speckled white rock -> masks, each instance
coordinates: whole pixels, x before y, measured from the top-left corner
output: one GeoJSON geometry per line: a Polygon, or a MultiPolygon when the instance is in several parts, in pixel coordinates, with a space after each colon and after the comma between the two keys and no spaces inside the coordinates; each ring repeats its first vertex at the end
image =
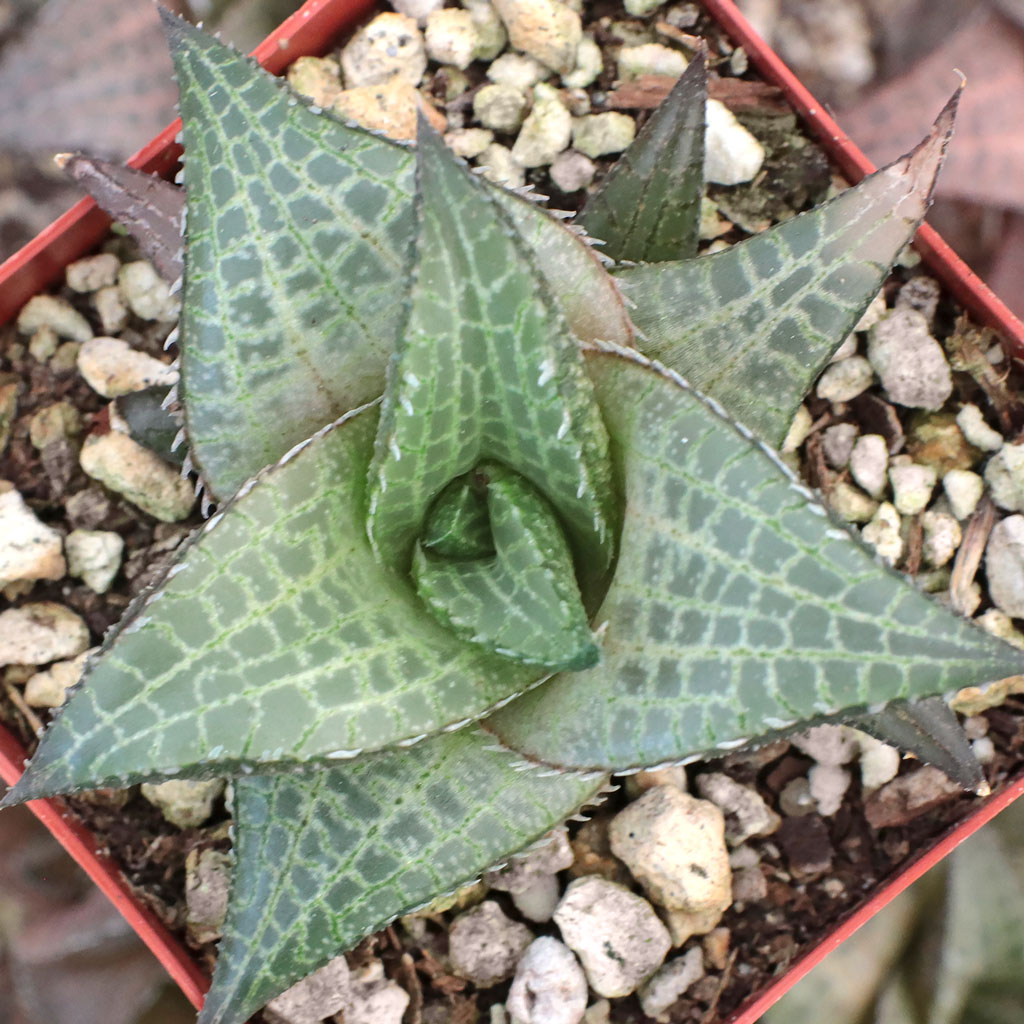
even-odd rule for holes
{"type": "Polygon", "coordinates": [[[986,422],[982,413],[978,406],[971,404],[965,404],[956,416],[956,422],[967,441],[983,451],[997,452],[1004,444],[1004,437],[986,422]]]}
{"type": "Polygon", "coordinates": [[[481,128],[466,128],[449,132],[444,135],[444,141],[457,156],[467,160],[471,160],[481,155],[494,141],[494,135],[492,131],[481,128]]]}
{"type": "Polygon", "coordinates": [[[20,493],[5,481],[0,481],[0,589],[15,581],[30,580],[59,580],[67,571],[62,549],[62,538],[59,532],[41,522],[25,502],[20,493]]]}
{"type": "Polygon", "coordinates": [[[583,1018],[588,998],[586,977],[574,954],[561,942],[551,936],[541,936],[531,944],[518,963],[505,1007],[514,1019],[522,1024],[578,1024],[583,1018]]]}
{"type": "Polygon", "coordinates": [[[1024,512],[1024,446],[1006,444],[991,458],[985,468],[984,479],[989,488],[993,502],[1002,509],[1013,512],[1024,512]]]}
{"type": "Polygon", "coordinates": [[[576,879],[569,886],[553,917],[565,943],[579,957],[591,988],[599,995],[611,998],[628,995],[660,966],[671,945],[669,934],[649,903],[620,884],[592,875],[576,879]]]}
{"type": "Polygon", "coordinates": [[[866,523],[873,517],[879,504],[857,488],[840,479],[833,486],[828,495],[828,501],[831,508],[845,521],[853,523],[866,523]]]}
{"type": "Polygon", "coordinates": [[[633,117],[614,111],[595,114],[589,114],[572,120],[572,136],[574,148],[589,157],[593,158],[623,152],[632,142],[637,131],[633,117]]]}
{"type": "Polygon", "coordinates": [[[47,669],[30,677],[25,686],[24,694],[25,702],[34,707],[56,708],[62,706],[67,698],[68,692],[80,680],[86,659],[94,648],[83,652],[74,659],[56,662],[47,669]]]}
{"type": "Polygon", "coordinates": [[[666,908],[697,912],[724,909],[730,902],[730,871],[724,835],[724,817],[721,810],[710,801],[697,799],[673,786],[661,786],[650,790],[616,815],[608,828],[611,849],[627,866],[655,902],[666,908]]]}
{"type": "Polygon", "coordinates": [[[100,253],[74,261],[65,268],[65,279],[68,287],[79,293],[88,293],[116,283],[120,262],[116,256],[110,253],[100,253]]]}
{"type": "Polygon", "coordinates": [[[170,386],[177,382],[179,374],[177,370],[155,358],[133,348],[127,343],[119,339],[107,337],[95,337],[82,344],[77,359],[79,372],[96,392],[107,398],[113,398],[155,386],[170,386]]]}
{"type": "Polygon", "coordinates": [[[987,544],[985,561],[990,595],[996,606],[1007,615],[1013,617],[1024,617],[1024,515],[1011,515],[997,523],[991,533],[987,544]]]}
{"type": "Polygon", "coordinates": [[[270,1001],[264,1011],[264,1016],[268,1024],[319,1024],[325,1017],[345,1009],[347,1022],[350,986],[350,972],[344,956],[339,956],[270,1001]]]}
{"type": "Polygon", "coordinates": [[[574,67],[577,49],[582,36],[582,26],[580,15],[565,4],[550,0],[493,0],[495,8],[505,25],[512,46],[533,57],[552,70],[561,73],[570,72],[574,67]]]}
{"type": "Polygon", "coordinates": [[[829,817],[836,813],[842,805],[842,801],[851,781],[850,773],[837,765],[814,764],[808,772],[809,792],[816,803],[818,812],[823,816],[829,817]]]}
{"type": "Polygon", "coordinates": [[[100,289],[92,295],[91,300],[99,318],[104,332],[109,335],[115,334],[121,331],[127,323],[129,311],[120,289],[114,284],[100,289]]]}
{"type": "Polygon", "coordinates": [[[57,335],[79,342],[84,342],[93,336],[93,332],[87,320],[64,299],[49,295],[37,295],[28,301],[19,313],[17,320],[17,329],[23,334],[32,334],[44,327],[50,327],[57,335]]]}
{"type": "Polygon", "coordinates": [[[491,63],[486,72],[486,76],[492,83],[508,86],[523,92],[528,90],[551,74],[551,70],[534,58],[524,54],[510,52],[501,55],[491,63]]]}
{"type": "Polygon", "coordinates": [[[667,962],[643,985],[639,993],[641,1007],[644,1013],[660,1022],[668,1022],[667,1010],[695,983],[705,975],[702,950],[696,945],[681,956],[667,962]]]}
{"type": "Polygon", "coordinates": [[[962,532],[956,517],[950,513],[928,510],[921,516],[924,534],[923,553],[925,560],[934,567],[940,567],[948,563],[955,554],[962,540],[962,532]]]}
{"type": "Polygon", "coordinates": [[[533,935],[525,925],[511,920],[505,915],[498,904],[492,900],[486,900],[477,906],[457,916],[452,924],[449,934],[449,956],[453,972],[483,988],[492,986],[511,977],[521,956],[533,940],[533,935]]]}
{"type": "Polygon", "coordinates": [[[907,407],[935,410],[941,407],[952,393],[952,379],[950,369],[940,344],[930,335],[926,318],[915,309],[893,310],[869,331],[868,358],[889,398],[897,404],[907,407]]]}
{"type": "Polygon", "coordinates": [[[781,818],[766,803],[755,789],[742,785],[724,773],[701,773],[696,781],[698,791],[702,797],[714,803],[726,817],[725,837],[730,846],[738,846],[754,836],[766,836],[774,833],[781,825],[781,818]]]}
{"type": "Polygon", "coordinates": [[[430,13],[443,7],[445,0],[390,0],[390,4],[398,13],[414,19],[420,27],[426,24],[426,19],[430,13]]]}
{"type": "Polygon", "coordinates": [[[510,188],[521,187],[525,182],[525,170],[513,157],[511,151],[506,147],[498,143],[492,143],[476,161],[477,165],[483,168],[483,176],[492,182],[510,188]]]}
{"type": "Polygon", "coordinates": [[[381,960],[374,960],[352,973],[348,1001],[344,1010],[344,1024],[401,1024],[409,1002],[409,995],[396,983],[386,978],[381,960]]]}
{"type": "Polygon", "coordinates": [[[341,64],[346,88],[383,84],[394,77],[399,77],[413,87],[418,87],[428,64],[424,40],[415,19],[399,13],[385,12],[378,15],[356,33],[341,52],[341,64]]]}
{"type": "Polygon", "coordinates": [[[81,578],[90,589],[101,594],[107,591],[120,568],[124,545],[123,537],[112,531],[78,529],[71,532],[64,541],[69,574],[81,578]]]}
{"type": "Polygon", "coordinates": [[[540,83],[534,87],[534,105],[524,122],[511,151],[513,159],[525,169],[549,165],[569,144],[572,133],[572,116],[562,102],[556,89],[545,83],[540,83]]]}
{"type": "Polygon", "coordinates": [[[55,602],[44,601],[31,603],[8,609],[0,613],[0,667],[10,664],[44,665],[54,661],[74,658],[89,647],[89,631],[83,619],[69,608],[55,602]]]}
{"type": "Polygon", "coordinates": [[[759,173],[765,158],[765,150],[756,137],[745,128],[728,108],[718,100],[708,99],[706,107],[706,119],[704,175],[706,181],[723,185],[733,185],[750,181],[759,173]]]}
{"type": "Polygon", "coordinates": [[[915,515],[924,510],[930,499],[937,480],[937,474],[933,468],[911,462],[908,456],[898,456],[893,459],[889,469],[889,478],[894,492],[893,503],[898,512],[904,515],[915,515]]]}
{"type": "Polygon", "coordinates": [[[142,783],[141,792],[144,798],[159,809],[167,821],[181,828],[195,828],[205,823],[211,815],[214,803],[225,790],[224,779],[198,780],[173,779],[162,783],[142,783]]]}
{"type": "Polygon", "coordinates": [[[126,435],[113,431],[106,434],[89,436],[84,443],[80,456],[80,464],[87,474],[161,521],[176,522],[187,517],[196,501],[191,483],[181,477],[176,469],[126,435]]]}
{"type": "Polygon", "coordinates": [[[428,58],[447,65],[451,65],[464,70],[474,60],[479,40],[476,27],[471,13],[467,10],[456,8],[446,8],[432,12],[428,17],[424,34],[425,46],[428,58]]]}
{"type": "Polygon", "coordinates": [[[684,72],[688,64],[686,56],[678,50],[656,43],[645,43],[637,45],[627,45],[620,48],[617,60],[618,76],[622,79],[629,79],[650,74],[678,77],[684,72]]]}
{"type": "Polygon", "coordinates": [[[575,89],[585,89],[591,85],[603,71],[603,59],[600,47],[592,36],[584,34],[577,48],[575,67],[571,72],[562,76],[562,83],[566,88],[575,89]]]}
{"type": "Polygon", "coordinates": [[[486,873],[485,880],[489,888],[514,893],[525,890],[540,876],[551,876],[573,865],[573,855],[566,828],[561,826],[547,834],[546,841],[524,855],[512,857],[504,868],[486,873]]]}
{"type": "Polygon", "coordinates": [[[819,378],[816,390],[820,398],[834,402],[846,402],[858,396],[871,386],[875,374],[866,358],[859,356],[852,356],[839,362],[828,365],[819,378]]]}
{"type": "Polygon", "coordinates": [[[125,264],[119,269],[118,286],[128,306],[134,314],[144,320],[170,322],[178,317],[180,310],[180,298],[178,294],[171,294],[170,285],[161,278],[151,263],[144,260],[140,260],[125,264]]]}
{"type": "Polygon", "coordinates": [[[569,193],[575,192],[590,186],[596,173],[596,164],[583,154],[571,149],[560,153],[550,167],[549,172],[552,180],[556,186],[564,192],[569,193]]]}
{"type": "Polygon", "coordinates": [[[948,499],[953,514],[959,520],[963,520],[972,515],[980,499],[984,489],[984,482],[981,476],[968,470],[954,470],[948,472],[943,478],[943,488],[948,499]]]}
{"type": "Polygon", "coordinates": [[[484,61],[491,61],[503,51],[508,41],[507,32],[498,14],[490,0],[462,0],[462,4],[469,12],[476,32],[477,42],[473,58],[484,61]]]}
{"type": "Polygon", "coordinates": [[[849,462],[851,475],[856,483],[871,496],[877,499],[881,497],[887,483],[888,455],[888,446],[884,437],[877,434],[868,434],[859,436],[854,445],[849,462]]]}
{"type": "Polygon", "coordinates": [[[832,468],[841,470],[847,466],[858,432],[857,425],[850,423],[841,423],[826,428],[822,435],[822,449],[826,460],[832,468]]]}
{"type": "Polygon", "coordinates": [[[855,731],[846,726],[827,724],[822,724],[811,728],[792,737],[793,744],[807,756],[811,758],[819,764],[828,765],[843,765],[849,763],[857,755],[858,747],[855,731]]]}
{"type": "Polygon", "coordinates": [[[903,542],[900,530],[901,520],[897,510],[890,502],[884,502],[879,505],[872,518],[862,531],[862,539],[873,548],[881,559],[890,565],[894,565],[903,554],[903,542]]]}
{"type": "Polygon", "coordinates": [[[485,128],[505,133],[516,131],[523,122],[529,104],[526,96],[516,87],[503,84],[484,85],[474,96],[473,105],[474,116],[485,128]]]}

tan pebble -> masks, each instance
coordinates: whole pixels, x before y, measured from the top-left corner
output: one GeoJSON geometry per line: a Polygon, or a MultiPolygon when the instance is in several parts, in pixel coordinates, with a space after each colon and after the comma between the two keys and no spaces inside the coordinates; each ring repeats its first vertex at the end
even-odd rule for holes
{"type": "Polygon", "coordinates": [[[569,73],[575,66],[577,49],[582,37],[582,24],[579,14],[555,0],[494,0],[494,5],[506,27],[512,46],[535,58],[546,66],[559,73],[569,73]]]}
{"type": "Polygon", "coordinates": [[[69,608],[55,602],[46,601],[27,604],[0,613],[0,666],[12,664],[25,665],[40,665],[77,656],[89,647],[89,631],[83,619],[69,608]]]}
{"type": "Polygon", "coordinates": [[[56,662],[47,669],[32,676],[26,683],[24,694],[26,703],[33,707],[56,708],[62,706],[66,700],[70,689],[78,683],[81,677],[85,662],[94,648],[84,652],[71,660],[56,662]]]}
{"type": "Polygon", "coordinates": [[[346,89],[384,84],[396,77],[414,88],[420,84],[427,65],[427,58],[423,36],[413,18],[398,13],[386,12],[378,15],[356,33],[342,51],[341,62],[346,89]]]}
{"type": "Polygon", "coordinates": [[[172,386],[178,379],[178,371],[165,363],[133,348],[122,340],[108,337],[97,337],[83,344],[78,356],[79,371],[93,389],[104,397],[113,398],[155,386],[172,386]]]}
{"type": "Polygon", "coordinates": [[[64,299],[49,295],[36,295],[22,308],[17,319],[17,328],[21,333],[32,334],[42,327],[49,327],[60,336],[76,341],[85,341],[93,336],[93,332],[87,320],[64,299]]]}
{"type": "Polygon", "coordinates": [[[115,284],[120,266],[120,262],[116,256],[110,253],[101,253],[74,261],[67,266],[65,273],[66,283],[71,290],[81,293],[93,292],[103,287],[115,284]]]}
{"type": "Polygon", "coordinates": [[[66,565],[62,550],[62,538],[60,533],[39,520],[16,489],[11,487],[0,492],[0,587],[25,580],[59,580],[66,574],[66,565]]]}
{"type": "Polygon", "coordinates": [[[417,90],[406,81],[396,77],[383,84],[358,87],[344,90],[334,104],[334,110],[343,117],[350,118],[365,128],[380,131],[391,138],[401,141],[413,141],[416,136],[416,110],[421,109],[436,131],[443,133],[448,125],[445,118],[420,96],[417,90]]]}
{"type": "Polygon", "coordinates": [[[305,56],[297,59],[288,69],[287,78],[289,84],[294,91],[311,99],[313,103],[324,109],[331,107],[336,101],[342,89],[341,78],[341,69],[338,63],[332,59],[305,56]]]}

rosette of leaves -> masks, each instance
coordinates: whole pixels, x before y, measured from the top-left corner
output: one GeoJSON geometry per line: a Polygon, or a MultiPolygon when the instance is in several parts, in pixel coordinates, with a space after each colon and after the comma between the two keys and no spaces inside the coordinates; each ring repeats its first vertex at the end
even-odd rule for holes
{"type": "Polygon", "coordinates": [[[167,22],[182,98],[187,204],[180,402],[191,459],[219,509],[108,638],[7,802],[155,779],[233,777],[235,887],[203,1024],[240,1022],[274,995],[387,922],[481,874],[598,797],[610,774],[721,750],[804,720],[938,693],[1020,672],[1022,654],[943,609],[886,568],[821,506],[773,454],[812,379],[855,324],[922,216],[952,122],[952,103],[918,150],[820,207],[717,255],[696,259],[706,78],[698,59],[588,205],[581,224],[607,241],[608,267],[582,236],[529,200],[475,179],[425,125],[412,149],[312,110],[247,59],[170,17],[167,22]]]}

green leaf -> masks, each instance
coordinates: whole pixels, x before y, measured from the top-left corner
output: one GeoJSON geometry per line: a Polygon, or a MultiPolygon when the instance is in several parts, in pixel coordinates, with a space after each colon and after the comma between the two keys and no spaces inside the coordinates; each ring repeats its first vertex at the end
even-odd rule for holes
{"type": "MultiPolygon", "coordinates": [[[[226,499],[254,474],[328,422],[383,393],[386,365],[406,315],[405,286],[414,234],[412,150],[314,112],[254,62],[167,13],[164,18],[179,83],[184,130],[188,245],[181,330],[183,403],[192,455],[214,497],[226,499]]],[[[501,189],[490,189],[537,248],[537,260],[559,291],[559,302],[579,339],[606,338],[628,345],[633,333],[617,290],[583,242],[538,207],[501,189]]]]}
{"type": "Polygon", "coordinates": [[[703,176],[705,113],[707,94],[706,54],[702,51],[695,56],[667,97],[647,120],[636,139],[610,171],[585,206],[577,220],[590,235],[605,242],[602,252],[615,260],[654,262],[687,258],[696,255],[699,233],[703,176]]]}
{"type": "Polygon", "coordinates": [[[937,767],[967,791],[976,792],[985,784],[984,772],[974,753],[969,740],[956,715],[940,696],[912,703],[895,702],[876,714],[841,716],[844,722],[904,751],[910,751],[921,760],[937,767]]]}
{"type": "Polygon", "coordinates": [[[561,526],[549,503],[519,475],[498,463],[484,463],[474,472],[486,487],[495,552],[492,557],[453,560],[425,552],[418,544],[411,569],[420,594],[439,621],[465,639],[526,665],[539,665],[551,671],[591,668],[599,657],[575,579],[573,563],[561,526]]]}
{"type": "Polygon", "coordinates": [[[450,481],[470,471],[483,459],[498,460],[525,477],[549,500],[563,519],[583,564],[600,575],[611,561],[615,515],[606,434],[577,343],[530,254],[480,181],[459,167],[439,137],[421,119],[418,169],[421,200],[411,310],[388,380],[371,473],[368,534],[386,565],[404,571],[434,499],[450,481]]]}
{"type": "Polygon", "coordinates": [[[377,416],[371,407],[318,436],[207,523],[157,591],[134,609],[87,673],[80,691],[47,733],[10,802],[77,789],[129,784],[146,778],[215,776],[347,757],[461,724],[535,681],[540,673],[460,641],[425,611],[409,580],[379,566],[365,535],[365,481],[377,416]]]}
{"type": "Polygon", "coordinates": [[[310,774],[242,779],[235,781],[236,863],[233,897],[211,988],[199,1024],[236,1024],[295,981],[392,920],[468,882],[546,832],[598,796],[607,780],[562,774],[551,776],[515,770],[508,754],[491,749],[492,739],[474,728],[432,739],[405,751],[386,754],[349,766],[310,774]]]}
{"type": "Polygon", "coordinates": [[[635,360],[609,354],[591,356],[590,368],[615,451],[620,452],[626,503],[616,574],[594,622],[603,633],[601,665],[585,672],[559,675],[492,716],[487,723],[501,741],[532,758],[554,765],[620,770],[694,756],[808,718],[897,699],[924,696],[1020,673],[1024,654],[947,611],[875,561],[871,552],[846,530],[837,528],[814,498],[774,456],[690,390],[635,360]]]}
{"type": "Polygon", "coordinates": [[[693,386],[723,404],[735,418],[772,446],[779,447],[805,394],[881,286],[896,256],[912,237],[929,204],[932,186],[952,129],[959,91],[938,117],[931,135],[912,153],[818,207],[714,255],[672,264],[648,264],[620,269],[615,276],[626,297],[634,302],[633,319],[645,338],[642,351],[683,375],[693,386]]]}

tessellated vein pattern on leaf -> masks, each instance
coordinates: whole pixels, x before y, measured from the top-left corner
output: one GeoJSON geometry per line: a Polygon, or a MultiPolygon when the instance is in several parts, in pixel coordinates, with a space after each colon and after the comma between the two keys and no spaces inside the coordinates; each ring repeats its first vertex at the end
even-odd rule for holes
{"type": "Polygon", "coordinates": [[[466,720],[530,684],[540,673],[461,641],[425,611],[409,580],[379,566],[365,535],[365,481],[377,416],[368,408],[318,438],[284,464],[268,472],[220,518],[212,519],[160,590],[128,620],[87,675],[81,692],[46,735],[22,790],[26,798],[78,788],[127,783],[164,774],[189,776],[237,773],[242,765],[272,770],[377,749],[466,720]]]}
{"type": "Polygon", "coordinates": [[[732,416],[774,447],[780,446],[799,404],[830,357],[852,329],[881,286],[895,257],[911,239],[927,208],[931,188],[952,129],[958,92],[937,119],[931,135],[912,153],[822,205],[714,255],[671,264],[645,264],[617,269],[616,278],[625,295],[636,304],[631,315],[645,338],[642,351],[684,376],[693,386],[723,404],[732,416]]]}
{"type": "Polygon", "coordinates": [[[395,917],[467,882],[539,837],[597,796],[606,780],[563,774],[548,776],[513,769],[508,753],[492,750],[493,739],[473,727],[433,738],[405,751],[389,752],[355,764],[314,773],[238,780],[235,784],[237,823],[235,893],[220,951],[220,969],[208,998],[200,1024],[242,1020],[282,989],[395,917]]]}
{"type": "Polygon", "coordinates": [[[589,363],[612,440],[624,457],[626,501],[617,572],[595,622],[607,623],[600,666],[582,673],[560,674],[487,720],[501,741],[530,757],[555,765],[616,770],[665,762],[753,736],[796,720],[905,697],[923,696],[1021,672],[1023,653],[951,613],[883,567],[847,530],[836,528],[821,506],[761,447],[711,410],[696,394],[645,366],[595,354],[589,363]]]}

